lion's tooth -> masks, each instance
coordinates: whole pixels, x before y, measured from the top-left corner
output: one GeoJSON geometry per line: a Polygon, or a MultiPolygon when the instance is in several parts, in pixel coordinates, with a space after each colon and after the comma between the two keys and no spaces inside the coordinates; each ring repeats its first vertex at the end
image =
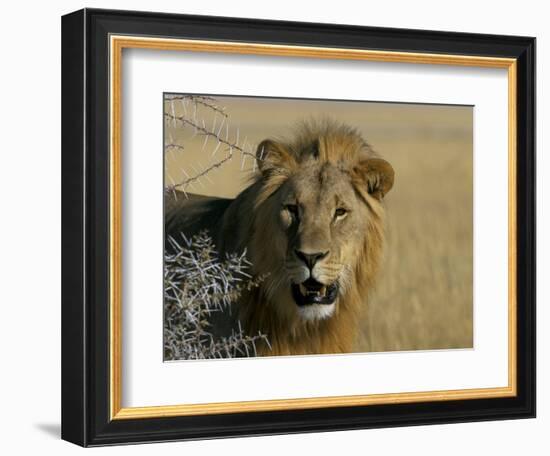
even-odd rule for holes
{"type": "Polygon", "coordinates": [[[299,284],[299,286],[301,294],[305,296],[307,294],[307,290],[305,286],[303,284],[299,284]]]}
{"type": "Polygon", "coordinates": [[[326,286],[323,286],[320,291],[319,293],[323,296],[326,295],[326,286]]]}

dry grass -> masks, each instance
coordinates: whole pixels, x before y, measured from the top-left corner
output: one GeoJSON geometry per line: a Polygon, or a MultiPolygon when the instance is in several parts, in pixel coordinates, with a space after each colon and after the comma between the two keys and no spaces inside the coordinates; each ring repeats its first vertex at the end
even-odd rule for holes
{"type": "Polygon", "coordinates": [[[457,138],[453,141],[417,137],[414,141],[400,141],[393,145],[392,154],[385,154],[396,170],[396,185],[387,198],[387,246],[384,264],[379,277],[380,281],[370,300],[370,304],[365,314],[362,336],[358,343],[358,350],[376,351],[471,347],[473,340],[473,321],[472,290],[473,268],[472,225],[472,158],[464,144],[465,138],[457,138]]]}
{"type": "MultiPolygon", "coordinates": [[[[238,128],[241,144],[246,140],[246,146],[252,152],[255,144],[267,137],[283,133],[298,120],[308,116],[329,113],[336,118],[359,128],[376,150],[393,165],[396,173],[395,186],[387,197],[387,249],[377,288],[372,294],[363,317],[362,333],[356,351],[377,351],[458,348],[473,347],[473,196],[472,109],[467,107],[430,106],[371,103],[314,102],[310,101],[222,98],[218,97],[216,102],[225,107],[231,122],[230,139],[234,140],[238,128]]],[[[190,131],[176,128],[167,123],[167,141],[185,144],[183,153],[170,152],[166,160],[167,184],[208,166],[209,160],[219,159],[223,153],[220,149],[212,159],[215,142],[205,142],[202,136],[191,137],[190,131]]],[[[252,170],[252,160],[234,159],[190,188],[191,192],[232,198],[246,185],[248,172],[252,170]]],[[[206,111],[202,113],[208,126],[213,120],[206,111]]]]}

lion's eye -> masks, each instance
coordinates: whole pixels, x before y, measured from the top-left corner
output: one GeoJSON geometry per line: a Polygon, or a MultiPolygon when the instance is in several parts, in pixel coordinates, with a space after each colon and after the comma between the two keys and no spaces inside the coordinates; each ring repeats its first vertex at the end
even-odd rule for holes
{"type": "Polygon", "coordinates": [[[335,215],[334,213],[335,218],[339,218],[342,217],[347,214],[347,210],[343,208],[337,208],[335,211],[335,215]]]}
{"type": "Polygon", "coordinates": [[[297,205],[291,204],[289,204],[285,206],[286,210],[292,214],[292,215],[297,217],[298,215],[298,209],[297,205]]]}

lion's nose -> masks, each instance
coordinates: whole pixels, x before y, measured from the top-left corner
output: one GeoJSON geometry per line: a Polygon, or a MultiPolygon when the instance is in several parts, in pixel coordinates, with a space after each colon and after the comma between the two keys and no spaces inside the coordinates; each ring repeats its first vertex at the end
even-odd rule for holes
{"type": "Polygon", "coordinates": [[[296,249],[295,252],[296,256],[300,259],[311,269],[313,268],[316,263],[320,260],[324,258],[328,255],[329,251],[323,252],[307,253],[296,249]]]}

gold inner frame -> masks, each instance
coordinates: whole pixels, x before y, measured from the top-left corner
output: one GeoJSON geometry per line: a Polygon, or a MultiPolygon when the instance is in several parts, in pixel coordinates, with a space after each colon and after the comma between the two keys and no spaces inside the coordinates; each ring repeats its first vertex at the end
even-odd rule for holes
{"type": "Polygon", "coordinates": [[[516,245],[516,173],[517,63],[516,59],[477,56],[378,51],[370,50],[213,41],[110,35],[110,263],[110,419],[130,419],[283,410],[416,402],[509,397],[517,395],[517,341],[516,328],[517,306],[516,271],[517,258],[516,245]],[[121,244],[122,223],[121,192],[121,135],[122,51],[126,48],[283,56],[307,58],[338,59],[498,68],[507,69],[508,73],[508,342],[508,385],[504,387],[361,395],[287,399],[139,407],[121,407],[122,375],[121,369],[122,343],[121,331],[122,325],[122,267],[121,244]]]}

